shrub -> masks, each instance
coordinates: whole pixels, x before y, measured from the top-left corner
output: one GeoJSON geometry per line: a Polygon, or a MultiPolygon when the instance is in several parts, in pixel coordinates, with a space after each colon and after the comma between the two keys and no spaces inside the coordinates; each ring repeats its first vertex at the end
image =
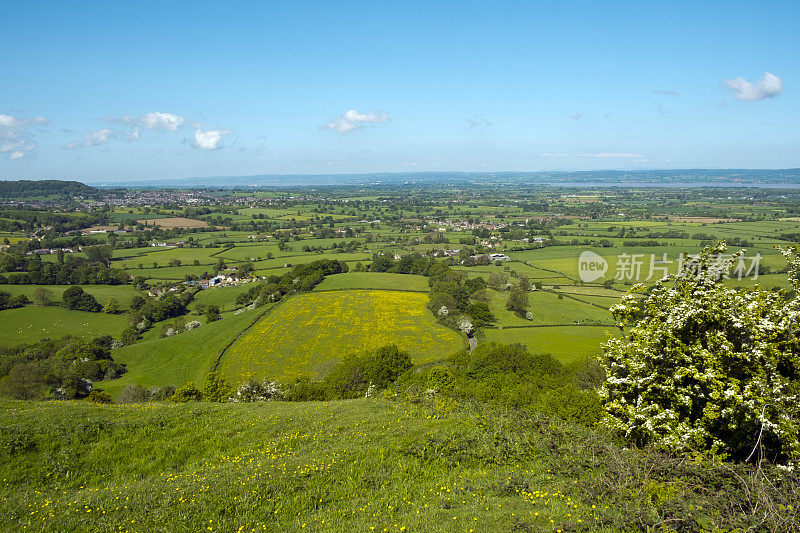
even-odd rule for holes
{"type": "Polygon", "coordinates": [[[45,390],[45,372],[39,364],[34,362],[15,364],[11,369],[8,376],[4,381],[0,382],[0,391],[4,395],[23,400],[30,400],[39,399],[43,397],[45,390]]]}
{"type": "Polygon", "coordinates": [[[13,297],[12,298],[11,294],[5,291],[0,291],[0,310],[12,309],[24,306],[27,302],[27,297],[20,295],[13,297]]]}
{"type": "Polygon", "coordinates": [[[99,390],[92,390],[87,397],[87,401],[92,403],[103,404],[109,404],[114,403],[109,393],[105,391],[99,390]]]}
{"type": "Polygon", "coordinates": [[[426,382],[428,390],[433,390],[431,391],[450,393],[455,386],[456,380],[454,373],[450,369],[441,367],[434,367],[429,373],[426,382]]]}
{"type": "MultiPolygon", "coordinates": [[[[768,291],[759,287],[746,291],[731,290],[718,281],[738,263],[743,251],[723,260],[726,245],[719,243],[704,249],[697,260],[686,264],[683,271],[658,282],[641,304],[630,291],[612,311],[620,328],[635,320],[625,338],[609,340],[605,345],[607,380],[601,390],[608,426],[630,441],[640,445],[652,443],[659,447],[681,450],[697,449],[745,460],[759,443],[768,459],[795,466],[800,458],[800,404],[796,399],[800,386],[800,351],[794,325],[800,313],[800,297],[788,297],[785,291],[768,291]]],[[[797,290],[800,262],[797,246],[783,252],[790,261],[790,280],[797,290]]]]}
{"type": "Polygon", "coordinates": [[[204,380],[201,388],[202,400],[216,402],[225,402],[229,397],[233,389],[219,372],[214,371],[209,373],[204,380]]]}
{"type": "Polygon", "coordinates": [[[215,305],[208,305],[205,311],[205,315],[208,322],[212,322],[217,321],[221,319],[221,313],[219,307],[215,305]]]}
{"type": "Polygon", "coordinates": [[[265,380],[259,381],[251,378],[241,385],[234,395],[230,397],[228,401],[236,403],[243,402],[269,401],[282,399],[282,392],[281,385],[275,381],[265,380]]]}
{"type": "Polygon", "coordinates": [[[94,297],[83,290],[80,286],[74,285],[65,290],[62,296],[63,305],[67,309],[94,312],[100,311],[101,307],[94,297]]]}
{"type": "Polygon", "coordinates": [[[378,349],[366,362],[366,373],[367,379],[379,389],[385,388],[392,384],[402,373],[413,367],[409,354],[406,352],[400,351],[396,345],[388,345],[378,349]]]}
{"type": "Polygon", "coordinates": [[[169,400],[178,403],[185,403],[191,401],[200,401],[203,399],[201,391],[199,390],[194,382],[190,382],[176,390],[174,395],[169,400]]]}
{"type": "Polygon", "coordinates": [[[122,331],[120,339],[123,345],[130,345],[136,342],[141,337],[137,329],[129,326],[122,331]]]}
{"type": "Polygon", "coordinates": [[[141,403],[149,401],[151,398],[151,392],[144,387],[134,384],[128,385],[122,390],[118,399],[119,403],[141,403]]]}
{"type": "Polygon", "coordinates": [[[107,303],[102,309],[103,313],[112,314],[116,314],[120,312],[119,304],[115,298],[111,298],[107,303]]]}
{"type": "Polygon", "coordinates": [[[175,393],[175,387],[171,385],[166,386],[161,388],[157,388],[151,389],[151,401],[165,401],[171,398],[175,393]]]}

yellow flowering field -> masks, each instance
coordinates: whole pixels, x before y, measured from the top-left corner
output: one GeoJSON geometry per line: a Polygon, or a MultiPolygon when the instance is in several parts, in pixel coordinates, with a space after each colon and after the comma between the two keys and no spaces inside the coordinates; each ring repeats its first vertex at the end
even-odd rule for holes
{"type": "Polygon", "coordinates": [[[428,295],[412,292],[369,290],[353,290],[300,294],[282,303],[249,330],[224,353],[220,363],[220,369],[230,381],[237,383],[249,377],[284,379],[303,376],[318,378],[324,375],[340,357],[353,353],[360,353],[392,343],[409,352],[416,364],[437,360],[449,355],[465,346],[465,342],[459,334],[438,324],[425,307],[428,295]]]}

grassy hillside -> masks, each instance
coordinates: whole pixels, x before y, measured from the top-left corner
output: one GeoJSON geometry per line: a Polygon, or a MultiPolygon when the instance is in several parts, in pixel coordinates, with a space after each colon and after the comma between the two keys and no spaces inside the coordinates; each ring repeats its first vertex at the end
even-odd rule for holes
{"type": "Polygon", "coordinates": [[[304,376],[321,377],[341,356],[362,352],[392,343],[409,352],[416,364],[440,359],[464,347],[466,343],[457,333],[437,323],[425,307],[428,300],[426,293],[352,290],[300,294],[282,303],[234,343],[224,354],[219,368],[231,381],[238,382],[251,376],[283,379],[304,376]]]}
{"type": "Polygon", "coordinates": [[[155,404],[97,406],[84,403],[0,403],[0,445],[3,469],[0,497],[0,529],[7,531],[316,531],[444,531],[534,531],[729,530],[735,527],[782,531],[797,531],[797,478],[766,469],[767,482],[748,467],[677,459],[653,453],[621,450],[600,433],[548,420],[482,407],[363,399],[328,403],[194,404],[175,405],[155,404]]]}
{"type": "Polygon", "coordinates": [[[127,384],[136,384],[148,387],[160,387],[168,385],[180,386],[190,381],[200,381],[212,368],[223,349],[229,344],[256,319],[270,308],[262,307],[257,309],[244,312],[238,315],[226,314],[222,320],[205,324],[198,328],[185,332],[173,337],[159,338],[156,330],[149,331],[144,339],[132,345],[117,349],[112,352],[115,361],[126,364],[129,371],[119,379],[97,383],[97,386],[116,396],[127,384]]]}

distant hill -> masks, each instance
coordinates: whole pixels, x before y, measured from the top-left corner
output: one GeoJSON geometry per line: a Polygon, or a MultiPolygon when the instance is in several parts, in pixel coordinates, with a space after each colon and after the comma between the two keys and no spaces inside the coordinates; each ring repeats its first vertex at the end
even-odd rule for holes
{"type": "Polygon", "coordinates": [[[18,180],[16,181],[0,181],[0,198],[5,199],[28,199],[38,197],[50,197],[54,195],[67,198],[71,198],[76,196],[91,197],[97,197],[101,192],[100,190],[76,181],[48,180],[18,180]]]}
{"type": "Polygon", "coordinates": [[[800,183],[800,169],[644,169],[638,170],[549,171],[531,172],[433,172],[305,175],[301,174],[197,177],[155,180],[140,180],[97,184],[101,187],[193,188],[242,188],[357,185],[378,187],[382,186],[440,184],[446,185],[495,184],[512,186],[523,185],[598,186],[672,186],[695,187],[709,186],[722,187],[797,187],[800,183]]]}

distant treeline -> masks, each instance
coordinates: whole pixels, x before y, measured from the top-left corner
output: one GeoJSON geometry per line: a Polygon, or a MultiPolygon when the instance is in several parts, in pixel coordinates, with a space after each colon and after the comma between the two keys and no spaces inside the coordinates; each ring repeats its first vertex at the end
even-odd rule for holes
{"type": "Polygon", "coordinates": [[[18,253],[5,253],[0,255],[0,284],[75,285],[118,285],[128,283],[130,276],[122,271],[108,266],[108,259],[110,255],[110,248],[103,246],[87,247],[87,258],[80,257],[70,254],[58,253],[57,262],[44,262],[39,254],[27,255],[22,255],[18,253]]]}
{"type": "Polygon", "coordinates": [[[76,196],[91,197],[96,197],[100,195],[100,190],[76,181],[48,180],[20,180],[16,181],[0,181],[0,198],[21,199],[33,197],[58,195],[71,198],[76,196]]]}

